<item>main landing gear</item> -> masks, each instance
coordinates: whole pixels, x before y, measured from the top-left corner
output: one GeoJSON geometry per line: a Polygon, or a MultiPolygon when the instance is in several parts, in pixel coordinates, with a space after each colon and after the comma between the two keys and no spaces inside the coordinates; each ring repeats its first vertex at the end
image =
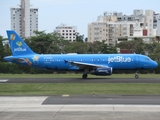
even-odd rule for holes
{"type": "Polygon", "coordinates": [[[83,74],[82,77],[83,79],[87,79],[89,71],[89,69],[85,69],[83,74]]]}
{"type": "Polygon", "coordinates": [[[85,79],[89,76],[87,74],[83,74],[82,77],[84,79],[85,79]]]}
{"type": "Polygon", "coordinates": [[[138,74],[138,70],[135,74],[135,78],[138,79],[139,78],[138,74]]]}

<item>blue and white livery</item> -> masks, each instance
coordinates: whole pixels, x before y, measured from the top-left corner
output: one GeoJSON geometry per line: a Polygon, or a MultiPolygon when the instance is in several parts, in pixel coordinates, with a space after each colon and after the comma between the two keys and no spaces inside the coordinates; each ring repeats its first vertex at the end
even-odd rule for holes
{"type": "MultiPolygon", "coordinates": [[[[158,66],[157,62],[156,62],[152,60],[147,56],[138,54],[37,54],[32,51],[28,46],[19,36],[16,32],[12,30],[8,30],[7,33],[10,46],[12,52],[12,56],[10,56],[4,57],[4,60],[18,64],[26,65],[27,66],[39,68],[52,70],[57,71],[57,70],[76,71],[82,71],[83,73],[82,78],[87,78],[87,75],[90,74],[108,76],[106,75],[111,75],[113,70],[140,70],[153,69],[157,67],[158,66]]],[[[135,78],[139,78],[137,74],[135,74],[135,78]]]]}

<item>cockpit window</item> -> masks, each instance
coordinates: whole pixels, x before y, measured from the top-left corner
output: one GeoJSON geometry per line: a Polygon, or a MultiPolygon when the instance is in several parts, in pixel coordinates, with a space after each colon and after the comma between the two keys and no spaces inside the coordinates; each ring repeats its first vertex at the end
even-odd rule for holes
{"type": "Polygon", "coordinates": [[[150,59],[151,58],[146,58],[144,59],[149,61],[150,59]]]}

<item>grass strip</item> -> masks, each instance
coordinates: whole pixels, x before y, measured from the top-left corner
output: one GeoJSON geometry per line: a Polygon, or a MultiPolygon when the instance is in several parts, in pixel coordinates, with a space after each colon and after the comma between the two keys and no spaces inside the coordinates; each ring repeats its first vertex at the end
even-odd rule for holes
{"type": "MultiPolygon", "coordinates": [[[[0,74],[0,78],[82,78],[82,74],[76,74],[72,73],[74,74],[0,74]]],[[[91,75],[89,74],[88,78],[134,78],[134,74],[113,74],[110,76],[99,76],[91,75]]],[[[139,78],[160,78],[160,75],[158,74],[139,74],[139,78]]]]}
{"type": "Polygon", "coordinates": [[[43,84],[39,84],[33,83],[35,84],[0,84],[0,95],[61,95],[65,94],[76,95],[82,94],[86,95],[91,94],[96,94],[100,95],[104,94],[119,95],[160,95],[160,84],[136,84],[120,83],[116,84],[112,83],[100,83],[96,84],[92,83],[57,83],[49,84],[47,83],[43,84]]]}

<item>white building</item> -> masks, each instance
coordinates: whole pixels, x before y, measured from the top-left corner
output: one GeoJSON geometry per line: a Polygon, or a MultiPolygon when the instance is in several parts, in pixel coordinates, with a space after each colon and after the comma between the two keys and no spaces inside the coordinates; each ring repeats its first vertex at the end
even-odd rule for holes
{"type": "Polygon", "coordinates": [[[106,44],[110,45],[114,46],[116,44],[118,37],[125,36],[133,36],[133,27],[135,26],[135,22],[105,22],[107,23],[103,22],[94,22],[88,25],[88,40],[89,42],[100,41],[102,42],[104,39],[106,44]]]}
{"type": "Polygon", "coordinates": [[[145,14],[143,10],[139,10],[137,9],[138,10],[134,10],[132,15],[128,15],[118,14],[117,16],[117,20],[120,21],[134,21],[138,23],[136,24],[135,28],[137,31],[141,31],[139,30],[142,29],[142,32],[140,33],[144,32],[143,30],[145,29],[145,35],[143,36],[154,36],[155,34],[155,29],[160,30],[160,26],[159,28],[158,23],[156,20],[158,16],[156,15],[154,15],[154,11],[152,10],[145,10],[145,14]],[[154,22],[155,21],[157,22],[154,22]]]}
{"type": "Polygon", "coordinates": [[[73,41],[77,40],[76,39],[77,28],[74,26],[70,26],[62,24],[62,25],[55,27],[57,28],[53,31],[59,33],[60,33],[60,35],[64,37],[65,40],[73,41]]]}
{"type": "Polygon", "coordinates": [[[154,29],[157,29],[156,31],[156,34],[157,36],[160,36],[160,14],[159,13],[157,14],[157,13],[154,13],[154,18],[153,18],[153,27],[154,29]],[[158,29],[157,28],[158,28],[158,29]]]}
{"type": "Polygon", "coordinates": [[[12,7],[10,8],[11,14],[11,29],[16,31],[21,37],[27,37],[34,36],[33,30],[38,30],[38,8],[30,8],[30,0],[21,0],[21,5],[18,6],[20,7],[12,7]]]}
{"type": "Polygon", "coordinates": [[[160,33],[160,15],[158,14],[154,14],[154,11],[152,10],[145,10],[145,14],[144,15],[143,10],[134,10],[133,13],[133,15],[124,15],[121,13],[113,12],[115,13],[104,12],[104,16],[98,16],[97,21],[95,22],[90,23],[88,26],[88,41],[90,42],[106,40],[104,41],[109,45],[114,45],[122,40],[122,41],[127,39],[130,40],[136,37],[144,38],[142,39],[146,42],[152,42],[154,37],[159,33],[160,33]]]}
{"type": "Polygon", "coordinates": [[[3,46],[4,46],[8,44],[9,46],[9,40],[3,40],[2,42],[3,46]]]}

